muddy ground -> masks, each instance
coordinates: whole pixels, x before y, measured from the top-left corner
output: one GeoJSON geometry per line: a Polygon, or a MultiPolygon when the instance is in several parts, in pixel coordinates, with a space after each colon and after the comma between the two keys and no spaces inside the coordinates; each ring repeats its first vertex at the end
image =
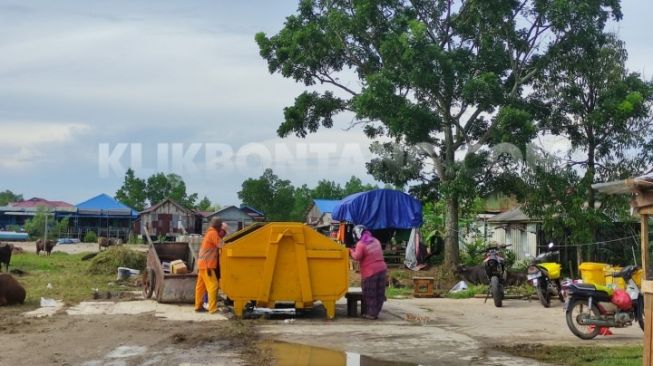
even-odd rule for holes
{"type": "MultiPolygon", "coordinates": [[[[625,344],[642,344],[642,332],[638,326],[622,329],[613,329],[614,335],[598,337],[591,341],[582,341],[571,334],[566,325],[560,302],[554,301],[551,308],[543,308],[537,301],[505,300],[503,308],[495,308],[491,301],[485,304],[483,299],[403,299],[387,301],[379,320],[373,321],[347,317],[345,301],[341,300],[336,307],[336,319],[327,322],[322,306],[302,316],[287,318],[229,320],[229,315],[196,314],[190,305],[162,305],[150,300],[117,302],[99,300],[61,309],[53,317],[29,318],[23,314],[33,309],[17,306],[0,308],[0,365],[251,365],[270,364],[277,360],[277,364],[312,365],[537,365],[537,361],[510,356],[496,351],[495,345],[544,344],[611,346],[625,344]],[[272,340],[290,342],[296,345],[281,344],[265,342],[272,340]]],[[[93,244],[56,246],[61,251],[90,251],[93,244]]]]}

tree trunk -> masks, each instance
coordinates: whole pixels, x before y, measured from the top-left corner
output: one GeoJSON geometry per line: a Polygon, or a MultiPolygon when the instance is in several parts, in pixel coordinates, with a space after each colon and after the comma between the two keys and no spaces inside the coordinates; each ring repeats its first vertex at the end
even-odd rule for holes
{"type": "Polygon", "coordinates": [[[458,199],[456,196],[447,198],[446,202],[445,233],[445,255],[444,262],[445,266],[452,269],[455,268],[459,260],[459,244],[458,221],[459,204],[458,199]]]}
{"type": "MultiPolygon", "coordinates": [[[[590,186],[593,184],[595,175],[595,145],[591,139],[588,148],[588,164],[586,173],[584,178],[587,189],[587,202],[588,204],[587,211],[590,215],[594,215],[595,207],[595,194],[593,188],[590,186]]],[[[594,242],[596,239],[596,227],[593,222],[589,222],[590,242],[594,242]]],[[[590,262],[593,258],[594,249],[592,245],[587,245],[587,260],[590,262]]]]}

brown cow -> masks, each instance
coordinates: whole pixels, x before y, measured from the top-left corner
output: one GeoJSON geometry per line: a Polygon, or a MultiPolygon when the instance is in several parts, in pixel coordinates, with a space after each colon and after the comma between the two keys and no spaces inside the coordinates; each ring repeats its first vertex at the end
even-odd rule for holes
{"type": "Polygon", "coordinates": [[[46,255],[51,255],[51,252],[56,243],[54,240],[46,240],[44,246],[44,242],[43,239],[38,239],[36,242],[36,252],[39,256],[41,251],[45,251],[46,255]]]}
{"type": "Polygon", "coordinates": [[[14,277],[9,274],[4,273],[0,273],[0,306],[4,305],[23,304],[26,296],[26,292],[24,288],[14,277]]]}
{"type": "Polygon", "coordinates": [[[116,245],[120,245],[122,244],[122,240],[118,238],[113,238],[99,237],[98,240],[98,250],[101,251],[103,247],[106,248],[116,245]]]}

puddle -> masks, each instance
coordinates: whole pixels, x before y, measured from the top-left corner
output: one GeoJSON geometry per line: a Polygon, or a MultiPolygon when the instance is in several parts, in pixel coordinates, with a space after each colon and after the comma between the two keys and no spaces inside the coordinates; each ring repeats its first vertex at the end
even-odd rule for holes
{"type": "Polygon", "coordinates": [[[258,345],[261,349],[269,351],[274,359],[273,365],[296,366],[367,366],[418,366],[417,364],[401,362],[382,360],[352,352],[345,352],[324,348],[272,340],[262,342],[258,345]]]}

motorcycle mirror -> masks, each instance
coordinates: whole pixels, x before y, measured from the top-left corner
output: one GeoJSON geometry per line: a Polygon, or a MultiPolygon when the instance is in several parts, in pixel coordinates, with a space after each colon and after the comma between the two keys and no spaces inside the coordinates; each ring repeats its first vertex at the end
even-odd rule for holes
{"type": "Polygon", "coordinates": [[[554,243],[552,242],[551,241],[548,245],[548,248],[551,249],[554,247],[554,243]]]}

